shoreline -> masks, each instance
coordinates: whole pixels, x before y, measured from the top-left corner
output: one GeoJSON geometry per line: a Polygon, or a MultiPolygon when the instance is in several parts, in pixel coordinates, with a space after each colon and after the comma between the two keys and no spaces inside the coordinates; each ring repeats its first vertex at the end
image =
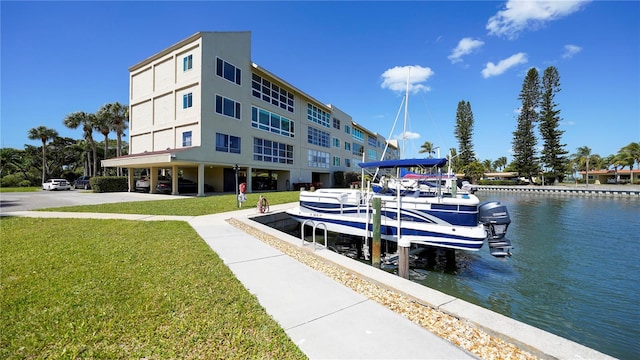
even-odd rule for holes
{"type": "Polygon", "coordinates": [[[477,191],[517,192],[536,193],[561,194],[570,195],[593,196],[628,197],[640,199],[640,185],[612,185],[590,184],[588,185],[547,185],[543,186],[535,185],[476,185],[477,191]]]}

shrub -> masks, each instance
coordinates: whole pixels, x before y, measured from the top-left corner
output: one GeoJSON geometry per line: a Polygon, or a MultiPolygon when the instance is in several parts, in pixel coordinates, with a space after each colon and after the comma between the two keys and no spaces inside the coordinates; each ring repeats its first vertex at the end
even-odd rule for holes
{"type": "Polygon", "coordinates": [[[127,177],[105,176],[101,176],[99,177],[92,177],[90,180],[90,185],[94,193],[95,192],[101,193],[108,192],[124,192],[128,191],[128,181],[127,177]]]}

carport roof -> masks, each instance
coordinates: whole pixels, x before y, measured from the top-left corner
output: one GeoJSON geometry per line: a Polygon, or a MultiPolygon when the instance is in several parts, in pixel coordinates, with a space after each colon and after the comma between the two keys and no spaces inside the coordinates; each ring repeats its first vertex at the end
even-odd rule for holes
{"type": "Polygon", "coordinates": [[[101,161],[102,166],[107,167],[137,168],[156,167],[170,167],[174,165],[189,166],[197,166],[201,161],[195,160],[192,156],[196,147],[192,147],[190,148],[172,149],[134,154],[126,155],[101,161]]]}

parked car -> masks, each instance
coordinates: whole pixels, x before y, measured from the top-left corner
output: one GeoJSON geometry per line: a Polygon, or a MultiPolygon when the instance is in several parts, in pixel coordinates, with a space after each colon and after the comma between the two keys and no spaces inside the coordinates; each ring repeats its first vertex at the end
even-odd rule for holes
{"type": "Polygon", "coordinates": [[[71,190],[71,184],[65,179],[48,179],[46,182],[42,183],[42,189],[51,191],[54,190],[71,190]]]}
{"type": "MultiPolygon", "coordinates": [[[[197,193],[198,189],[197,183],[187,179],[179,178],[178,181],[178,193],[197,193]]],[[[156,192],[170,194],[172,190],[172,186],[171,179],[167,178],[159,181],[156,187],[156,192]]]]}
{"type": "MultiPolygon", "coordinates": [[[[135,182],[135,191],[144,192],[149,192],[150,190],[150,179],[148,176],[144,176],[135,182]]],[[[169,177],[162,176],[158,176],[158,183],[160,183],[163,181],[170,181],[169,177]]],[[[169,187],[170,189],[170,184],[169,187]]]]}
{"type": "Polygon", "coordinates": [[[73,185],[75,189],[83,189],[87,190],[91,188],[90,184],[90,180],[91,176],[81,176],[75,180],[73,184],[73,185]]]}
{"type": "Polygon", "coordinates": [[[144,176],[142,177],[136,181],[135,186],[135,191],[148,192],[149,192],[150,186],[150,181],[148,177],[144,176]]]}

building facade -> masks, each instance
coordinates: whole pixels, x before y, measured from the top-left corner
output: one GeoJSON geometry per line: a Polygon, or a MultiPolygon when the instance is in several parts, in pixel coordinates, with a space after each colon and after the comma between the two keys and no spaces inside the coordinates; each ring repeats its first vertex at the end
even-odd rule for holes
{"type": "Polygon", "coordinates": [[[178,177],[197,181],[200,195],[204,195],[205,183],[218,192],[235,192],[237,175],[240,183],[246,182],[248,192],[263,190],[291,190],[303,184],[313,184],[326,187],[338,185],[336,173],[360,172],[358,162],[380,160],[387,144],[391,144],[384,158],[398,158],[397,142],[387,142],[384,137],[359,125],[345,112],[332,105],[323,103],[251,61],[251,32],[200,32],[130,67],[129,112],[129,155],[102,161],[103,166],[129,168],[129,188],[133,191],[136,178],[143,174],[149,174],[151,192],[155,189],[159,174],[170,174],[172,179],[172,193],[178,193],[178,177]]]}

